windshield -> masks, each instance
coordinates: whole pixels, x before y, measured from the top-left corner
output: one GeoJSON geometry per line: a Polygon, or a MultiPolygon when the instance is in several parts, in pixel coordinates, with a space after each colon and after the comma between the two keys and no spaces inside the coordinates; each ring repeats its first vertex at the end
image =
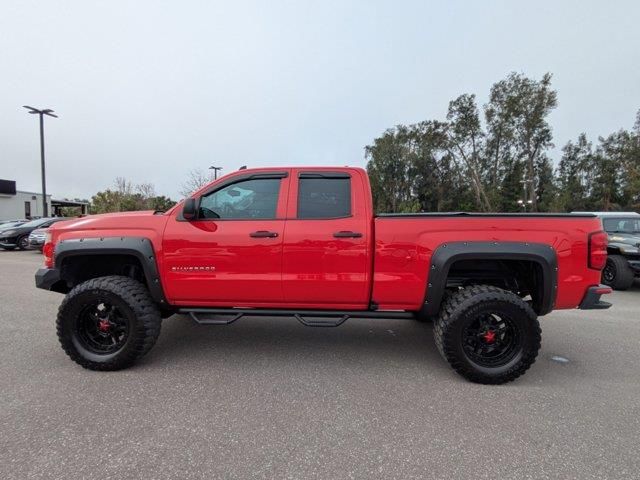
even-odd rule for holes
{"type": "Polygon", "coordinates": [[[37,227],[51,220],[50,218],[40,218],[42,219],[38,219],[30,221],[21,225],[21,227],[26,227],[30,228],[33,227],[37,227]]]}
{"type": "Polygon", "coordinates": [[[628,218],[607,218],[603,219],[603,225],[606,232],[613,233],[640,233],[640,217],[638,218],[626,217],[628,218]]]}

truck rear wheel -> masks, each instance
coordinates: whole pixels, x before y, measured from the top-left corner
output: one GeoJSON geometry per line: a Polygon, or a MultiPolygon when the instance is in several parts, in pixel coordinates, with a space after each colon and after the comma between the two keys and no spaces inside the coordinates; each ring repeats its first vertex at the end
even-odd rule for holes
{"type": "Polygon", "coordinates": [[[147,353],[155,343],[160,333],[161,319],[160,313],[144,285],[130,278],[122,276],[106,276],[89,280],[78,285],[69,292],[60,306],[57,321],[57,334],[62,347],[70,358],[84,368],[105,371],[126,368],[147,353]]]}
{"type": "Polygon", "coordinates": [[[631,287],[634,281],[634,274],[625,258],[620,255],[608,255],[605,267],[602,273],[602,282],[616,290],[626,290],[631,287]]]}
{"type": "Polygon", "coordinates": [[[529,304],[513,293],[493,286],[483,285],[476,285],[461,290],[448,297],[442,305],[440,313],[434,324],[434,334],[437,347],[443,357],[459,374],[471,381],[486,384],[500,384],[512,381],[521,375],[534,363],[541,344],[541,332],[537,316],[529,304]]]}

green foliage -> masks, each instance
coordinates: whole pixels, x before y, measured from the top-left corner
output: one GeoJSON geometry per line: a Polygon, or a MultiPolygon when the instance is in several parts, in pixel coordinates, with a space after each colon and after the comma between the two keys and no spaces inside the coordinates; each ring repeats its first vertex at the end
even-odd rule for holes
{"type": "Polygon", "coordinates": [[[376,211],[399,212],[432,211],[552,211],[628,209],[640,209],[640,111],[632,131],[621,131],[600,140],[595,150],[583,133],[577,141],[564,145],[562,158],[556,170],[547,153],[553,146],[552,130],[547,118],[557,105],[557,95],[551,85],[551,74],[546,74],[538,81],[517,73],[512,73],[491,87],[488,104],[478,109],[475,95],[464,94],[450,102],[445,121],[431,120],[412,125],[400,125],[388,130],[365,149],[376,211]]]}
{"type": "Polygon", "coordinates": [[[594,150],[592,143],[588,141],[585,134],[580,135],[576,143],[568,142],[563,149],[563,155],[557,170],[557,183],[559,191],[555,205],[556,209],[562,211],[585,210],[640,210],[640,129],[637,122],[633,130],[621,130],[606,137],[600,137],[594,150]]]}
{"type": "Polygon", "coordinates": [[[115,182],[115,188],[102,191],[97,193],[92,197],[91,204],[91,212],[95,214],[125,211],[154,210],[166,211],[177,203],[165,196],[156,196],[152,184],[142,184],[134,186],[129,182],[122,178],[117,178],[115,182]]]}

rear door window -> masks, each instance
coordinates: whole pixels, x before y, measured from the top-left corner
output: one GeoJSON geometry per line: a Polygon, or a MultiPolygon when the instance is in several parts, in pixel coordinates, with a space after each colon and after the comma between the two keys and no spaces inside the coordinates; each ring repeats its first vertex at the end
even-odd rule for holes
{"type": "Polygon", "coordinates": [[[301,174],[299,179],[298,192],[298,202],[297,219],[320,219],[343,218],[351,215],[351,180],[349,176],[324,176],[314,177],[313,174],[301,174]]]}

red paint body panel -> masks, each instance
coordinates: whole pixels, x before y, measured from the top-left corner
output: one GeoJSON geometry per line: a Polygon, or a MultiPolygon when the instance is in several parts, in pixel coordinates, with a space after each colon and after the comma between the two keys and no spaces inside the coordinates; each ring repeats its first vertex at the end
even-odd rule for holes
{"type": "MultiPolygon", "coordinates": [[[[354,169],[348,170],[351,177],[351,215],[345,218],[327,219],[297,219],[298,177],[300,173],[318,169],[302,169],[292,170],[292,185],[289,195],[283,259],[283,289],[286,304],[294,304],[308,308],[366,309],[369,304],[371,273],[371,227],[370,194],[368,179],[361,170],[354,169]],[[333,234],[340,231],[350,231],[362,233],[362,238],[334,238],[333,234]]],[[[326,168],[327,171],[344,170],[326,168]]]]}
{"type": "Polygon", "coordinates": [[[287,172],[287,178],[282,178],[275,219],[209,220],[185,221],[180,219],[181,203],[165,214],[155,215],[151,212],[135,212],[92,216],[53,225],[50,230],[54,244],[66,239],[89,237],[146,237],[152,242],[164,292],[169,303],[178,306],[245,307],[363,310],[373,302],[381,309],[418,311],[424,301],[432,254],[439,245],[457,241],[534,242],[548,245],[554,249],[558,262],[558,286],[555,308],[575,308],[583,298],[588,287],[600,283],[600,272],[587,267],[588,235],[602,228],[596,217],[475,217],[439,216],[374,218],[369,181],[365,171],[357,168],[324,167],[295,168],[243,169],[223,177],[195,193],[194,198],[236,176],[258,173],[287,172]],[[351,176],[351,215],[332,219],[297,219],[298,177],[301,172],[343,172],[351,176]],[[363,233],[361,238],[334,238],[334,232],[349,231],[363,233]],[[259,230],[268,230],[278,234],[272,238],[253,238],[249,234],[259,230]]]}
{"type": "MultiPolygon", "coordinates": [[[[219,306],[232,306],[279,305],[283,302],[282,283],[282,251],[289,177],[280,180],[280,191],[275,220],[232,220],[212,219],[193,221],[179,220],[179,210],[172,210],[163,238],[164,265],[160,273],[168,301],[176,305],[219,306]],[[253,238],[249,234],[261,230],[276,232],[277,238],[253,238]],[[198,267],[197,271],[181,270],[186,267],[198,267]]],[[[219,182],[224,182],[231,176],[225,176],[219,182]]]]}
{"type": "Polygon", "coordinates": [[[373,299],[384,309],[399,309],[416,310],[424,300],[431,257],[435,249],[441,245],[456,241],[534,242],[550,245],[555,250],[558,262],[558,290],[555,309],[575,308],[583,298],[587,287],[600,284],[600,272],[587,267],[587,244],[588,234],[601,229],[600,221],[596,218],[574,217],[533,217],[485,217],[467,218],[453,217],[375,218],[376,243],[373,299]]]}

